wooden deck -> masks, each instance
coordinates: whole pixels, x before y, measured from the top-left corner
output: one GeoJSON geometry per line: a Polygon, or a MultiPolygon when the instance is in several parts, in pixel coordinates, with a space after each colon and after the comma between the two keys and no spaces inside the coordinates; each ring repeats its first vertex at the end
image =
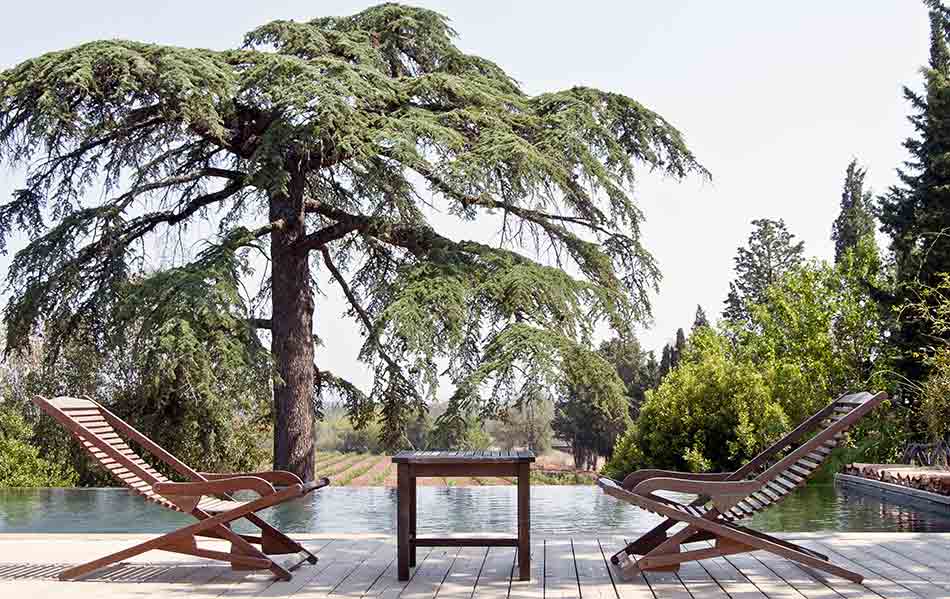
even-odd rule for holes
{"type": "Polygon", "coordinates": [[[98,573],[81,582],[59,582],[55,576],[66,567],[144,540],[147,535],[0,535],[0,595],[3,599],[194,597],[283,597],[395,599],[575,599],[842,598],[950,598],[950,533],[921,533],[801,534],[782,535],[831,555],[833,560],[866,576],[863,586],[822,575],[761,552],[686,564],[678,573],[651,573],[625,582],[605,558],[622,545],[622,537],[553,537],[535,540],[532,546],[532,581],[519,582],[514,548],[442,548],[420,549],[418,565],[408,582],[397,582],[394,544],[392,538],[369,535],[350,535],[338,537],[304,537],[306,545],[320,556],[318,565],[300,567],[291,582],[275,582],[265,573],[235,572],[215,562],[154,552],[98,573]]]}

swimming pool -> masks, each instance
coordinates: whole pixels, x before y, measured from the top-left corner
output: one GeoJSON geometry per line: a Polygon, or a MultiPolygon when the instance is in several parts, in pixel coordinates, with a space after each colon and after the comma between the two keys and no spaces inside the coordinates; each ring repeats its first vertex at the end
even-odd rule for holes
{"type": "MultiPolygon", "coordinates": [[[[27,489],[19,490],[0,490],[0,532],[100,533],[117,532],[166,532],[193,521],[190,516],[162,509],[122,489],[27,489]]],[[[752,518],[749,525],[764,531],[865,531],[950,532],[950,514],[902,506],[829,483],[813,483],[792,493],[782,504],[752,518]]],[[[329,487],[298,501],[261,512],[265,519],[286,531],[302,533],[394,533],[395,524],[396,489],[380,487],[329,487]]],[[[622,533],[628,534],[649,530],[660,518],[607,496],[594,486],[533,486],[531,490],[531,526],[533,534],[622,533]]],[[[418,487],[419,533],[452,532],[510,532],[515,526],[515,486],[487,487],[418,487]]]]}

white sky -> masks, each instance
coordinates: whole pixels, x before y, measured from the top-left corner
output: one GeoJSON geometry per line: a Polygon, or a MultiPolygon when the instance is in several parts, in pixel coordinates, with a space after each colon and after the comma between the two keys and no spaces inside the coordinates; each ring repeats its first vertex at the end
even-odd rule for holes
{"type": "MultiPolygon", "coordinates": [[[[894,168],[907,156],[900,144],[910,131],[901,85],[918,86],[929,43],[927,16],[923,4],[910,0],[811,0],[785,4],[748,1],[513,2],[456,0],[412,3],[433,8],[452,18],[462,50],[492,59],[520,81],[529,94],[584,84],[627,94],[666,117],[685,134],[688,144],[713,175],[712,183],[694,180],[679,184],[644,175],[636,196],[648,219],[643,228],[646,247],[655,254],[664,276],[654,307],[655,325],[639,335],[646,348],[659,350],[678,328],[690,326],[697,302],[714,318],[720,314],[732,273],[732,256],[747,238],[754,218],[784,218],[793,234],[804,240],[809,256],[831,257],[830,230],[838,205],[845,166],[855,156],[869,169],[867,180],[877,193],[895,182],[894,168]]],[[[318,16],[351,14],[373,4],[365,1],[215,0],[161,2],[34,0],[4,5],[0,41],[0,69],[33,56],[95,39],[116,38],[219,49],[238,45],[245,32],[272,19],[306,20],[318,16]]],[[[341,296],[318,297],[317,332],[328,344],[317,355],[319,365],[365,385],[369,379],[355,356],[361,341],[354,326],[339,318],[345,307],[341,296]]],[[[0,202],[5,202],[23,177],[0,171],[0,202]]],[[[4,275],[10,258],[1,257],[0,270],[4,275]]],[[[487,228],[467,237],[491,234],[487,228]]]]}

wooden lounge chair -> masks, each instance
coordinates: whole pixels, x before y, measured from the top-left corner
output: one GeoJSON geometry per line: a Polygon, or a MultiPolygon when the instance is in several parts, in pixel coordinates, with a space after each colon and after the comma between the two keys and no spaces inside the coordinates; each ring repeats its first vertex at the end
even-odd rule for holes
{"type": "Polygon", "coordinates": [[[106,566],[151,550],[159,550],[226,561],[236,570],[270,569],[281,580],[291,580],[291,571],[306,561],[314,565],[318,559],[311,552],[261,519],[255,512],[303,496],[330,484],[326,477],[306,484],[290,472],[278,471],[235,474],[216,474],[196,472],[138,431],[93,400],[68,397],[49,399],[38,397],[33,401],[77,437],[84,448],[105,468],[134,492],[165,508],[191,514],[199,521],[175,531],[64,571],[60,579],[76,579],[106,566]],[[173,482],[154,469],[126,444],[126,438],[168,466],[190,482],[173,482]],[[229,553],[197,547],[196,537],[223,539],[231,542],[229,553]],[[237,534],[231,530],[230,523],[243,517],[262,530],[259,536],[237,534]],[[301,559],[287,569],[268,555],[302,553],[301,559]],[[236,501],[229,494],[244,490],[254,491],[260,497],[247,501],[236,501]]]}
{"type": "Polygon", "coordinates": [[[607,494],[667,518],[663,522],[631,543],[610,559],[615,565],[624,562],[624,569],[632,572],[658,570],[676,571],[683,562],[763,549],[777,555],[858,583],[862,582],[862,576],[829,562],[826,555],[742,526],[738,522],[778,503],[819,468],[849,427],[887,398],[886,394],[857,393],[841,396],[735,472],[695,474],[658,470],[641,470],[628,475],[621,484],[603,477],[597,483],[607,494]],[[698,495],[691,503],[684,504],[656,495],[655,491],[669,491],[698,495]],[[698,549],[683,550],[682,544],[714,540],[714,545],[698,549]],[[675,532],[668,532],[679,523],[686,525],[675,532]],[[643,556],[635,561],[628,556],[643,556]]]}

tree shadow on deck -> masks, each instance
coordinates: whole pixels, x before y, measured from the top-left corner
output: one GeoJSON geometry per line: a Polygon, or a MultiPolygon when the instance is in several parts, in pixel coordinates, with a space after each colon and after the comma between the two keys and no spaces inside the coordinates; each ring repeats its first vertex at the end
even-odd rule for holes
{"type": "MultiPolygon", "coordinates": [[[[232,572],[228,566],[219,566],[208,564],[147,564],[121,563],[93,573],[78,580],[65,582],[108,582],[125,583],[148,582],[188,583],[193,584],[210,580],[225,572],[232,572]],[[202,572],[200,579],[195,575],[202,572]]],[[[71,563],[1,563],[0,568],[0,582],[18,580],[59,580],[60,573],[77,564],[71,563]]]]}

